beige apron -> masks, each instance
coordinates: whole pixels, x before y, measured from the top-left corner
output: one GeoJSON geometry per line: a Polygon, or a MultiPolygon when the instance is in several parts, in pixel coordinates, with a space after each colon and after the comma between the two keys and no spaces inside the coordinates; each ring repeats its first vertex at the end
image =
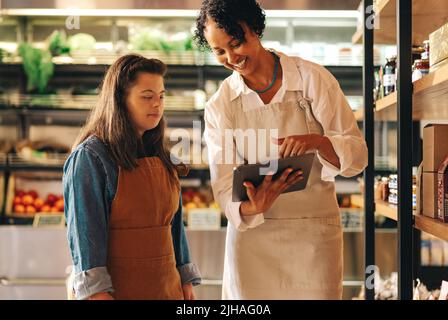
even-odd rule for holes
{"type": "MultiPolygon", "coordinates": [[[[265,222],[255,228],[242,232],[237,231],[230,223],[227,230],[226,249],[223,282],[223,299],[342,299],[343,260],[342,245],[343,238],[338,205],[333,182],[326,182],[321,180],[322,165],[316,155],[306,190],[280,195],[270,210],[264,213],[265,222]]],[[[309,100],[304,98],[301,92],[287,91],[282,102],[269,104],[261,107],[252,107],[244,106],[240,95],[237,102],[232,104],[234,119],[234,128],[243,129],[267,129],[265,141],[270,144],[269,129],[278,129],[278,136],[302,135],[312,133],[323,134],[322,127],[313,116],[309,100]]],[[[244,141],[235,141],[237,152],[245,159],[249,158],[248,149],[244,141]]],[[[267,161],[256,156],[258,162],[267,161]]]]}

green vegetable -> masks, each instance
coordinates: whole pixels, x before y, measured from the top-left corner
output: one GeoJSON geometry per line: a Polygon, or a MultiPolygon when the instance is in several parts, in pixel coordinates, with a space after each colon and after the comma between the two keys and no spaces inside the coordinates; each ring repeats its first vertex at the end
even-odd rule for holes
{"type": "Polygon", "coordinates": [[[55,30],[46,40],[48,48],[52,55],[53,56],[60,56],[58,55],[69,53],[70,49],[66,36],[65,32],[63,31],[64,30],[60,31],[55,30]]]}
{"type": "Polygon", "coordinates": [[[163,36],[159,30],[151,28],[141,28],[139,32],[131,36],[130,37],[129,41],[131,45],[133,50],[152,50],[165,51],[169,51],[170,49],[169,45],[163,41],[163,36]]]}
{"type": "Polygon", "coordinates": [[[22,57],[24,69],[27,76],[27,91],[31,91],[36,90],[40,93],[44,93],[49,80],[54,72],[54,65],[51,60],[52,58],[51,53],[47,50],[43,50],[35,48],[26,43],[21,43],[18,49],[20,57],[22,57]]]}
{"type": "Polygon", "coordinates": [[[70,37],[68,41],[69,42],[70,50],[81,51],[85,51],[92,50],[96,47],[95,46],[96,41],[94,37],[88,34],[84,33],[79,33],[70,37]]]}

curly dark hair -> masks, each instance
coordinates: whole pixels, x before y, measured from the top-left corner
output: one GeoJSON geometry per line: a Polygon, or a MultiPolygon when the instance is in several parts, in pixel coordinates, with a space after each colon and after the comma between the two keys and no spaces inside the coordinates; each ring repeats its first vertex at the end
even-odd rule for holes
{"type": "Polygon", "coordinates": [[[199,15],[196,20],[196,27],[194,39],[198,47],[207,50],[211,50],[204,36],[204,31],[206,22],[209,18],[215,21],[219,28],[223,29],[227,34],[243,43],[246,41],[244,31],[240,24],[240,23],[244,23],[261,38],[265,28],[265,13],[256,0],[203,0],[199,15]]]}

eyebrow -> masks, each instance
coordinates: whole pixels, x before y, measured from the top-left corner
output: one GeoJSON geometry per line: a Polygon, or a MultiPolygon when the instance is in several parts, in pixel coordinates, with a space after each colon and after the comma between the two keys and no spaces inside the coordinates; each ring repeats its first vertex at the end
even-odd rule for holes
{"type": "MultiPolygon", "coordinates": [[[[139,93],[149,92],[156,93],[156,92],[150,89],[146,89],[144,90],[143,90],[139,93]]],[[[165,90],[163,90],[159,93],[165,93],[165,90]]]]}
{"type": "MultiPolygon", "coordinates": [[[[231,43],[235,41],[240,41],[237,39],[233,38],[226,44],[230,45],[231,43]]],[[[220,47],[214,47],[212,48],[213,50],[222,49],[220,47]]]]}

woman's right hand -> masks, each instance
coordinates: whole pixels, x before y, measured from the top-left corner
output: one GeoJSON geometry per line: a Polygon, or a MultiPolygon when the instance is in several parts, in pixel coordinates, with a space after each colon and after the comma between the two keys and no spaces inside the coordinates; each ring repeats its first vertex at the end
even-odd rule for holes
{"type": "Polygon", "coordinates": [[[280,177],[274,180],[273,179],[273,175],[266,175],[262,183],[257,188],[250,182],[244,182],[243,184],[246,188],[249,200],[241,202],[240,213],[243,215],[253,215],[265,212],[270,209],[275,200],[277,199],[280,194],[291,186],[303,179],[303,172],[300,170],[293,173],[293,169],[289,168],[284,170],[280,177]]]}
{"type": "Polygon", "coordinates": [[[106,292],[102,292],[94,294],[87,299],[89,300],[115,300],[110,293],[106,292]]]}

